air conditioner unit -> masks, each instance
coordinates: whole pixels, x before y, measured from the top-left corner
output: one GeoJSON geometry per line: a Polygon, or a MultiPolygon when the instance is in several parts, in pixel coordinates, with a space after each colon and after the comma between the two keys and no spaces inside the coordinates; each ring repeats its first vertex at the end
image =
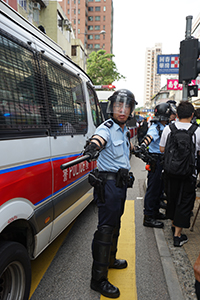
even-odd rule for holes
{"type": "Polygon", "coordinates": [[[39,3],[38,2],[34,2],[33,4],[32,2],[32,7],[33,9],[40,10],[40,8],[41,8],[39,3]]]}
{"type": "Polygon", "coordinates": [[[63,22],[64,27],[65,25],[65,29],[71,32],[71,23],[68,19],[64,19],[63,22]]]}
{"type": "Polygon", "coordinates": [[[64,27],[65,26],[69,26],[70,25],[70,21],[68,19],[64,19],[63,22],[64,27]]]}

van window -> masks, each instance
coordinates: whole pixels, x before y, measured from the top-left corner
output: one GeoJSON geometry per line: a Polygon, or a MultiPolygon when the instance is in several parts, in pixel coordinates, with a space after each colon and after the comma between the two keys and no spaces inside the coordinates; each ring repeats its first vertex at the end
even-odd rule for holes
{"type": "Polygon", "coordinates": [[[37,60],[35,55],[29,46],[20,42],[15,38],[7,34],[5,34],[3,30],[0,30],[0,137],[10,137],[16,135],[22,135],[26,132],[29,135],[42,133],[44,135],[46,126],[44,116],[45,111],[44,106],[44,95],[41,86],[41,79],[37,60]]]}
{"type": "Polygon", "coordinates": [[[94,124],[96,127],[100,125],[103,121],[103,117],[102,115],[100,106],[96,94],[92,88],[88,83],[87,85],[89,96],[90,103],[91,107],[91,111],[94,124]]]}
{"type": "Polygon", "coordinates": [[[56,135],[75,134],[85,134],[87,131],[87,122],[86,107],[83,94],[82,87],[82,83],[80,78],[72,74],[58,64],[54,62],[43,56],[42,57],[42,67],[44,74],[44,81],[48,106],[48,112],[51,129],[52,134],[56,135]]]}
{"type": "Polygon", "coordinates": [[[86,106],[84,100],[82,88],[82,83],[80,78],[70,73],[65,69],[59,65],[36,53],[31,47],[12,36],[4,33],[0,28],[0,138],[15,138],[16,136],[31,137],[37,135],[46,135],[47,131],[53,135],[62,135],[85,134],[87,131],[87,125],[86,106]]]}

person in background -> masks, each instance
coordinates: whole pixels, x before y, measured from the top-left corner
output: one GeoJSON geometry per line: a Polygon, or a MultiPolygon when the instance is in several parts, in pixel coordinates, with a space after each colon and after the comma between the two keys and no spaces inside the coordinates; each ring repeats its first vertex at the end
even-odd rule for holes
{"type": "Polygon", "coordinates": [[[162,132],[169,119],[171,111],[169,103],[159,103],[155,108],[155,116],[152,120],[152,124],[148,130],[147,134],[144,138],[143,141],[139,147],[135,147],[134,154],[139,157],[141,153],[145,153],[148,146],[149,150],[149,154],[152,159],[150,163],[150,169],[148,172],[147,183],[147,187],[145,196],[144,201],[144,214],[143,225],[147,227],[163,228],[164,223],[160,221],[165,219],[165,215],[159,211],[160,205],[160,200],[163,190],[163,181],[161,177],[162,173],[162,155],[159,148],[159,145],[162,132]]]}
{"type": "Polygon", "coordinates": [[[141,123],[140,122],[140,127],[138,128],[139,130],[139,137],[138,139],[139,145],[147,133],[148,129],[147,117],[146,119],[145,117],[141,123]]]}
{"type": "MultiPolygon", "coordinates": [[[[196,195],[195,191],[196,179],[197,174],[188,175],[187,177],[175,176],[171,176],[165,173],[165,187],[167,191],[167,217],[172,220],[172,228],[174,243],[174,247],[180,247],[189,240],[186,235],[182,233],[182,228],[190,228],[190,222],[191,212],[193,208],[196,195]]],[[[181,101],[177,108],[177,115],[179,120],[174,123],[177,129],[183,129],[188,130],[192,126],[191,121],[193,117],[194,113],[194,108],[192,104],[187,101],[181,101]]],[[[164,153],[167,141],[168,135],[170,134],[171,130],[169,126],[166,126],[163,132],[160,142],[160,151],[164,153]]],[[[196,145],[196,152],[200,147],[200,129],[198,126],[194,133],[195,137],[196,145]]]]}

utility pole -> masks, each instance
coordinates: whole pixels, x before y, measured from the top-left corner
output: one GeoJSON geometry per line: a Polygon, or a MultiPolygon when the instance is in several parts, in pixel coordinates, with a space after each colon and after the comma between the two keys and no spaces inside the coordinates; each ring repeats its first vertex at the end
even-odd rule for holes
{"type": "MultiPolygon", "coordinates": [[[[192,22],[193,16],[187,16],[186,19],[186,25],[185,40],[187,40],[191,38],[191,36],[192,22]]],[[[182,97],[183,102],[188,100],[188,82],[184,80],[182,84],[183,84],[182,97]]]]}

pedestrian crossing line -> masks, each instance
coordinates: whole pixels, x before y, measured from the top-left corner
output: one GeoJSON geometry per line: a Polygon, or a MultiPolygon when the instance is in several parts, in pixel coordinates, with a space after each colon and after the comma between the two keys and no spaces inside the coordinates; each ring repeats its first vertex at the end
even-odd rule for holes
{"type": "MultiPolygon", "coordinates": [[[[125,300],[129,299],[133,300],[137,300],[136,276],[135,265],[135,217],[134,200],[130,200],[125,202],[125,211],[121,221],[121,227],[119,239],[118,246],[117,258],[126,259],[128,263],[128,268],[120,270],[113,269],[109,269],[108,275],[108,279],[111,283],[119,288],[120,292],[120,297],[116,299],[125,300]]],[[[108,298],[101,295],[100,300],[107,300],[108,298]]]]}

